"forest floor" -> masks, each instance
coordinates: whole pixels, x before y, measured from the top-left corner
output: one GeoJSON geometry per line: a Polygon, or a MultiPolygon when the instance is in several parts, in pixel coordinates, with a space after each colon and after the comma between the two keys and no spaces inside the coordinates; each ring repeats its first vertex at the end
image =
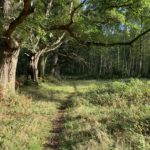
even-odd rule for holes
{"type": "Polygon", "coordinates": [[[20,89],[18,89],[18,94],[15,95],[11,94],[6,98],[0,101],[0,149],[5,150],[40,150],[44,149],[49,150],[88,150],[86,149],[95,150],[149,150],[150,148],[150,80],[130,79],[125,79],[123,80],[79,80],[57,81],[52,82],[49,81],[42,83],[38,86],[32,85],[28,86],[24,86],[20,89]]]}

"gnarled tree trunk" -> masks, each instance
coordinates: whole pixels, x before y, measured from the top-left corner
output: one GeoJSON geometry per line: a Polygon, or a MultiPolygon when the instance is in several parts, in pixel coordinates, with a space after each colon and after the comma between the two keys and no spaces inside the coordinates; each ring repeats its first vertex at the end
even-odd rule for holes
{"type": "Polygon", "coordinates": [[[13,39],[14,40],[9,40],[9,44],[7,40],[1,40],[0,43],[0,86],[4,89],[3,94],[6,95],[4,94],[8,91],[15,92],[15,84],[16,72],[16,68],[18,59],[18,55],[20,50],[19,51],[19,46],[17,42],[13,39]]]}

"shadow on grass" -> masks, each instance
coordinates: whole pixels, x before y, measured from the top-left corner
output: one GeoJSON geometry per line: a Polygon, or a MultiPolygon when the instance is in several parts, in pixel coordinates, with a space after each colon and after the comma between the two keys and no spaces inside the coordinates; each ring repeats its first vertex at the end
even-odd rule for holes
{"type": "Polygon", "coordinates": [[[37,87],[33,86],[27,86],[23,87],[22,90],[21,88],[19,92],[20,92],[28,96],[28,97],[32,97],[33,101],[44,101],[48,102],[48,101],[52,102],[56,102],[61,103],[62,99],[62,96],[66,94],[67,94],[67,92],[54,90],[46,89],[36,86],[37,87]]]}
{"type": "Polygon", "coordinates": [[[72,150],[74,146],[75,146],[80,143],[84,142],[85,143],[89,141],[90,139],[94,139],[93,138],[92,134],[93,136],[95,131],[96,130],[92,129],[90,130],[84,130],[76,132],[66,132],[68,131],[61,133],[63,134],[59,136],[61,136],[60,149],[63,149],[72,150]]]}

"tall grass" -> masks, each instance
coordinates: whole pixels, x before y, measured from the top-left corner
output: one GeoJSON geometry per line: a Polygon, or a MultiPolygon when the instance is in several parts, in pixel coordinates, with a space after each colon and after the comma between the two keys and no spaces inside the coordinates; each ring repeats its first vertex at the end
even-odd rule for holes
{"type": "Polygon", "coordinates": [[[58,108],[61,104],[67,94],[70,92],[60,85],[53,84],[47,83],[43,83],[38,86],[25,86],[21,89],[19,90],[19,94],[14,95],[10,94],[7,98],[1,99],[0,100],[0,149],[5,150],[39,150],[43,149],[44,145],[47,141],[47,138],[51,136],[50,132],[48,131],[52,130],[52,121],[57,115],[58,108]]]}
{"type": "Polygon", "coordinates": [[[85,149],[94,150],[149,150],[150,148],[150,81],[146,80],[132,79],[127,80],[109,81],[97,83],[97,88],[88,89],[89,91],[84,92],[80,91],[74,99],[72,99],[71,104],[67,111],[65,126],[66,131],[63,135],[62,145],[62,149],[74,149],[81,150],[85,149]]]}

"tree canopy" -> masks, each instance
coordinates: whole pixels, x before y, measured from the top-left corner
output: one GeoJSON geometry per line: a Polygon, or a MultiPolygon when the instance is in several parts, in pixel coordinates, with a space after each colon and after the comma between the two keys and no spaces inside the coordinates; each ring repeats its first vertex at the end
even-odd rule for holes
{"type": "MultiPolygon", "coordinates": [[[[1,81],[5,71],[6,75],[9,71],[4,69],[4,64],[9,65],[5,59],[12,59],[12,53],[16,54],[16,50],[19,54],[21,49],[27,49],[26,56],[34,57],[34,63],[32,60],[32,71],[35,75],[35,80],[37,79],[39,70],[38,68],[40,57],[48,57],[52,50],[61,53],[61,57],[65,54],[60,50],[65,49],[66,45],[73,50],[67,52],[67,57],[62,58],[64,59],[73,57],[77,58],[77,55],[80,59],[84,51],[84,56],[89,56],[91,52],[93,52],[92,57],[96,57],[100,56],[102,62],[104,63],[102,58],[109,49],[108,59],[113,51],[116,51],[118,64],[122,61],[122,57],[126,58],[129,54],[131,58],[132,51],[136,51],[130,49],[136,49],[135,47],[140,47],[140,52],[137,51],[137,55],[134,61],[127,66],[134,65],[139,61],[142,69],[144,57],[144,52],[147,51],[149,40],[146,43],[147,47],[145,48],[144,38],[149,39],[149,34],[150,30],[149,26],[150,22],[150,1],[146,0],[96,0],[46,0],[47,1],[39,0],[3,0],[0,4],[0,26],[2,30],[0,31],[1,39],[1,56],[3,59],[0,64],[1,68],[1,81]],[[75,50],[80,48],[83,52],[75,50]],[[32,56],[28,54],[32,52],[32,56]],[[124,53],[122,49],[126,50],[124,53]],[[6,52],[7,50],[7,58],[6,56],[6,52]]],[[[14,58],[18,61],[18,55],[14,58]]],[[[89,58],[85,58],[88,64],[89,58]]],[[[113,59],[112,62],[116,62],[113,59]]]]}

